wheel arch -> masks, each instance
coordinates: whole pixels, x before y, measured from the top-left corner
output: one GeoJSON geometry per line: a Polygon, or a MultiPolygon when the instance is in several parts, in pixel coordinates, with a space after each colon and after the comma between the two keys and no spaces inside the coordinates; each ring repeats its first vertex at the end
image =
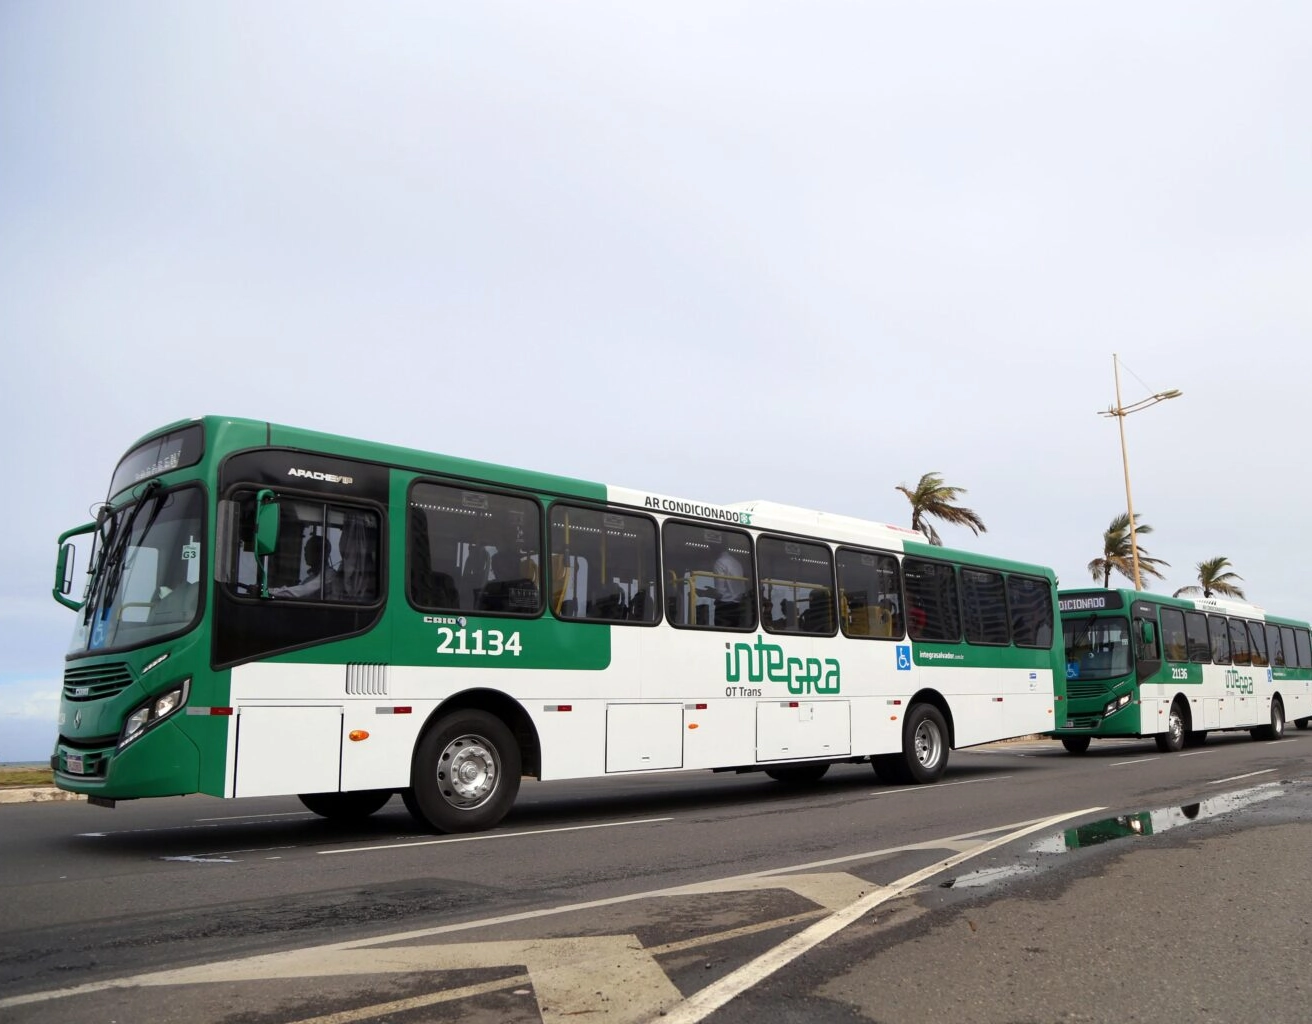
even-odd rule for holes
{"type": "Polygon", "coordinates": [[[938,691],[931,688],[924,688],[915,693],[908,703],[907,710],[918,703],[924,703],[933,706],[942,714],[948,729],[948,747],[956,750],[955,727],[955,721],[949,704],[945,697],[938,691]]]}
{"type": "Polygon", "coordinates": [[[521,703],[503,692],[484,688],[474,688],[454,694],[436,707],[425,722],[419,733],[420,738],[437,722],[451,713],[466,710],[479,710],[496,716],[510,729],[520,749],[522,774],[540,778],[541,756],[540,738],[533,721],[521,703]]]}

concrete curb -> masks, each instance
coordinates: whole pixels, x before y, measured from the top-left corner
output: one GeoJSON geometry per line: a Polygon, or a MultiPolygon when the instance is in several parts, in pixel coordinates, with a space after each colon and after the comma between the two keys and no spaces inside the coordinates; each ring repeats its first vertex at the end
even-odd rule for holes
{"type": "Polygon", "coordinates": [[[0,804],[19,803],[68,801],[73,800],[85,800],[85,795],[69,793],[52,786],[40,787],[0,789],[0,804]]]}

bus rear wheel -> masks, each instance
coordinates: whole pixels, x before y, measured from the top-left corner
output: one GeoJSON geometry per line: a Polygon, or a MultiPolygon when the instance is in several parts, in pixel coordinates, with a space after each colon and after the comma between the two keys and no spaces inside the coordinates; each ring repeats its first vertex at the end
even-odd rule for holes
{"type": "Polygon", "coordinates": [[[452,713],[438,720],[423,734],[414,755],[408,808],[437,831],[450,833],[479,831],[493,827],[507,814],[517,795],[521,773],[521,752],[509,728],[493,714],[471,709],[452,713]]]}
{"type": "Polygon", "coordinates": [[[1185,740],[1185,735],[1188,730],[1184,712],[1178,699],[1171,706],[1168,719],[1168,727],[1166,732],[1157,734],[1154,739],[1159,752],[1177,752],[1183,748],[1185,740]]]}
{"type": "Polygon", "coordinates": [[[1272,700],[1270,715],[1270,724],[1249,730],[1254,739],[1272,741],[1281,739],[1284,733],[1285,725],[1283,706],[1280,700],[1277,698],[1272,700]]]}
{"type": "Polygon", "coordinates": [[[1061,738],[1062,745],[1069,753],[1078,755],[1086,752],[1089,748],[1091,742],[1091,738],[1087,736],[1067,736],[1061,738]]]}
{"type": "Polygon", "coordinates": [[[362,790],[362,791],[303,794],[298,798],[308,810],[331,821],[346,822],[363,820],[382,808],[391,798],[393,790],[362,790]]]}
{"type": "Polygon", "coordinates": [[[778,782],[795,785],[813,784],[819,781],[828,772],[830,765],[826,762],[789,765],[782,765],[774,768],[766,769],[765,774],[770,778],[778,782]]]}

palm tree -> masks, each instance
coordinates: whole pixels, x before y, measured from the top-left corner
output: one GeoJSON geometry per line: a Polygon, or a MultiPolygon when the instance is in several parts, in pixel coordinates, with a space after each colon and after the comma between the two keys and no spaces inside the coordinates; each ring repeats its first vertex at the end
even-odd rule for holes
{"type": "Polygon", "coordinates": [[[931,472],[923,475],[914,489],[908,488],[904,483],[896,486],[908,499],[912,506],[911,528],[924,533],[931,545],[942,546],[942,540],[927,517],[934,517],[955,525],[968,526],[976,535],[988,531],[982,519],[974,510],[955,504],[958,496],[966,493],[966,489],[945,484],[941,475],[931,472]]]}
{"type": "Polygon", "coordinates": [[[1243,578],[1232,571],[1224,571],[1231,564],[1227,558],[1219,556],[1197,563],[1198,585],[1189,585],[1176,590],[1173,596],[1179,597],[1186,594],[1202,593],[1205,598],[1212,598],[1213,593],[1245,600],[1243,589],[1235,584],[1243,578]]]}
{"type": "MultiPolygon", "coordinates": [[[[1104,587],[1110,589],[1110,579],[1114,570],[1133,582],[1134,576],[1130,529],[1130,518],[1128,513],[1119,513],[1111,522],[1103,537],[1103,554],[1088,563],[1088,569],[1095,581],[1101,580],[1104,587]]],[[[1165,577],[1157,566],[1170,566],[1163,560],[1150,557],[1142,546],[1137,544],[1137,538],[1152,532],[1152,526],[1139,523],[1139,515],[1135,513],[1135,530],[1140,576],[1150,576],[1160,579],[1165,577]]]]}

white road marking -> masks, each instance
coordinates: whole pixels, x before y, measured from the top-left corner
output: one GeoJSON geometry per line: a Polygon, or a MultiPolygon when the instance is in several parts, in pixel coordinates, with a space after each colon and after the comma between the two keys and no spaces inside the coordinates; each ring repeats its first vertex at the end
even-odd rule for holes
{"type": "Polygon", "coordinates": [[[1148,757],[1128,761],[1111,763],[1110,767],[1113,767],[1129,765],[1145,763],[1159,759],[1156,757],[1148,757]]]}
{"type": "Polygon", "coordinates": [[[1267,770],[1256,771],[1227,778],[1209,781],[1206,785],[1215,785],[1250,778],[1256,776],[1275,772],[1278,769],[1265,769],[1267,770]]]}
{"type": "Polygon", "coordinates": [[[501,839],[546,835],[603,828],[670,822],[673,818],[665,817],[661,818],[611,822],[509,833],[485,833],[457,836],[448,836],[437,839],[400,843],[317,851],[319,855],[330,855],[350,853],[375,852],[398,849],[455,843],[487,841],[501,839]]]}
{"type": "Polygon", "coordinates": [[[210,817],[194,819],[198,822],[247,821],[270,818],[286,818],[290,817],[313,818],[318,817],[309,811],[298,811],[296,812],[281,812],[251,815],[243,815],[219,817],[210,817]]]}
{"type": "Polygon", "coordinates": [[[938,783],[931,786],[907,786],[894,790],[880,790],[872,791],[869,795],[873,797],[899,795],[907,793],[925,793],[954,786],[958,786],[1001,781],[1011,779],[1013,776],[997,776],[984,779],[974,779],[943,783],[938,783]]]}
{"type": "Polygon", "coordinates": [[[663,1010],[655,1020],[663,1024],[697,1024],[733,998],[755,985],[863,916],[875,907],[911,887],[974,856],[1072,818],[1102,810],[1095,807],[1051,817],[988,841],[970,851],[953,855],[871,893],[813,925],[674,1006],[663,1010]]]}
{"type": "MultiPolygon", "coordinates": [[[[612,1022],[648,1020],[665,1005],[687,1015],[690,1001],[680,1002],[680,994],[656,964],[653,954],[632,935],[488,942],[418,943],[445,935],[651,899],[767,887],[794,890],[809,898],[841,903],[843,890],[852,896],[856,882],[837,875],[814,876],[816,869],[916,850],[959,849],[958,853],[886,886],[861,882],[866,893],[803,932],[813,945],[876,906],[941,871],[1035,831],[1104,808],[1096,807],[1051,817],[981,829],[967,833],[697,883],[354,940],[86,983],[69,987],[0,999],[0,1009],[110,990],[266,979],[527,965],[540,1001],[539,1009],[547,1024],[571,1024],[580,1013],[605,1013],[612,1022]],[[813,930],[821,925],[830,929],[822,935],[813,930]],[[609,965],[599,980],[598,967],[609,965]]],[[[787,962],[778,951],[796,949],[792,957],[805,951],[792,940],[776,948],[769,972],[761,973],[759,960],[749,964],[757,981],[787,962]]],[[[721,982],[708,997],[723,996],[718,1005],[734,995],[721,982]]],[[[742,986],[743,969],[726,976],[742,986]]],[[[361,1019],[341,1016],[315,1023],[361,1019]]],[[[519,984],[519,979],[505,979],[500,985],[519,984]]]]}

